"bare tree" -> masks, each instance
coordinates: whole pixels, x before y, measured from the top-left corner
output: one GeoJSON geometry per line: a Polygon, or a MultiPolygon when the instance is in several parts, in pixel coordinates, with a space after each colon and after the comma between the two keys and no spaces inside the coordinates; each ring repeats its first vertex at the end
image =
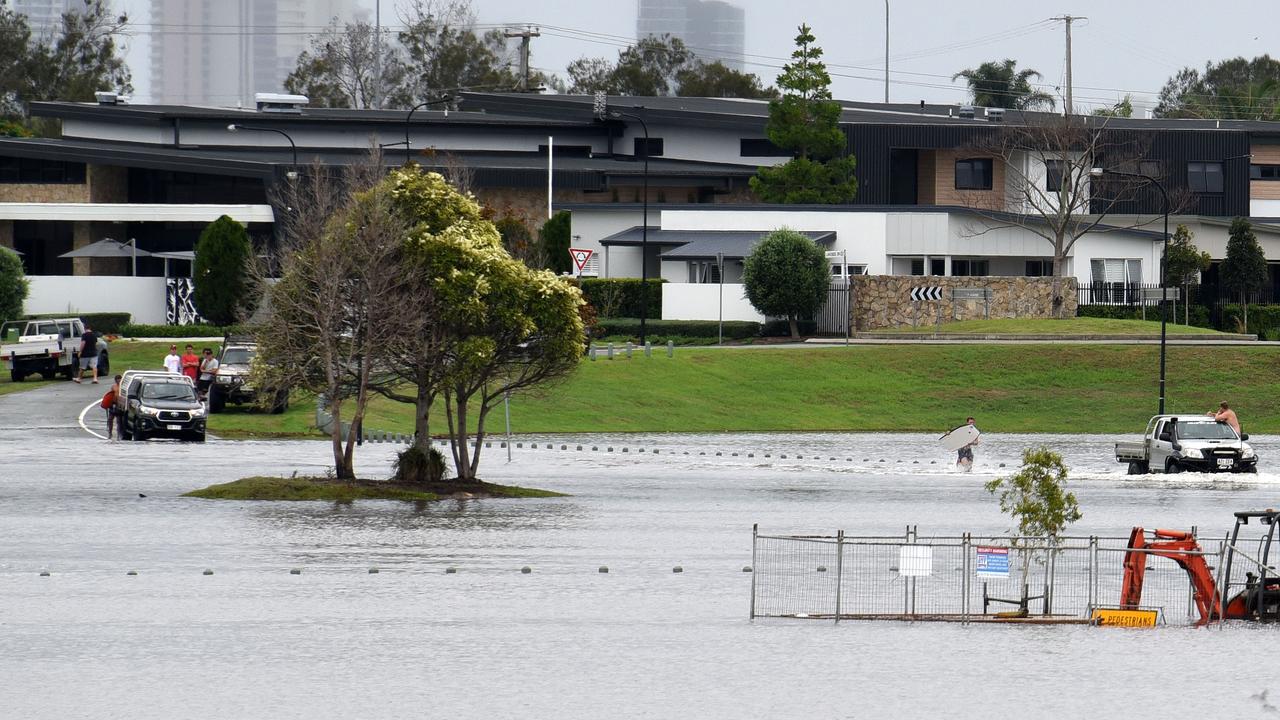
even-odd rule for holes
{"type": "Polygon", "coordinates": [[[311,47],[299,56],[295,68],[285,80],[285,88],[290,92],[306,95],[315,106],[362,109],[392,107],[406,107],[412,104],[405,88],[406,72],[403,53],[391,44],[385,32],[380,37],[375,27],[362,21],[341,25],[336,20],[311,41],[311,47]]]}

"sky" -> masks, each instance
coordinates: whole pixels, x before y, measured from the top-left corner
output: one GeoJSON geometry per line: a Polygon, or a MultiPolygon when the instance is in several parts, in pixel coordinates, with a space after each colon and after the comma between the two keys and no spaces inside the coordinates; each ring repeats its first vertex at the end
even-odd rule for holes
{"type": "MultiPolygon", "coordinates": [[[[1048,19],[1066,14],[1084,18],[1072,24],[1074,104],[1085,109],[1110,105],[1131,93],[1137,108],[1149,107],[1162,85],[1179,68],[1241,55],[1280,54],[1280,11],[1275,0],[1059,0],[981,0],[965,3],[935,0],[890,0],[890,99],[895,102],[961,102],[967,97],[964,85],[950,76],[988,60],[1016,59],[1019,67],[1040,71],[1042,89],[1060,98],[1065,81],[1064,23],[1048,19]]],[[[885,3],[881,0],[806,1],[730,0],[746,10],[747,69],[771,83],[794,46],[795,27],[804,22],[812,26],[831,73],[833,94],[839,99],[871,101],[883,100],[885,3]]],[[[481,24],[541,27],[542,36],[533,40],[533,66],[562,74],[567,63],[582,56],[612,57],[634,38],[636,0],[472,0],[481,24]]],[[[148,81],[145,32],[133,38],[128,56],[140,98],[145,98],[148,81]]],[[[145,19],[148,0],[116,0],[134,19],[145,19]]],[[[381,0],[383,21],[394,22],[396,0],[381,0]]],[[[371,10],[376,0],[358,0],[371,10]]]]}

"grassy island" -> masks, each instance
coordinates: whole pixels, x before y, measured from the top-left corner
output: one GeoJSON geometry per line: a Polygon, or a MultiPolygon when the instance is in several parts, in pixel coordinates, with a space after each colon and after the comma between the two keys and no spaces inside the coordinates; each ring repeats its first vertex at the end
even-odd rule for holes
{"type": "Polygon", "coordinates": [[[391,500],[407,502],[426,502],[447,499],[518,498],[563,497],[563,494],[550,491],[480,482],[468,483],[443,482],[430,484],[367,480],[341,481],[325,477],[276,477],[254,476],[185,493],[184,497],[221,500],[290,501],[321,501],[347,503],[357,500],[391,500]]]}

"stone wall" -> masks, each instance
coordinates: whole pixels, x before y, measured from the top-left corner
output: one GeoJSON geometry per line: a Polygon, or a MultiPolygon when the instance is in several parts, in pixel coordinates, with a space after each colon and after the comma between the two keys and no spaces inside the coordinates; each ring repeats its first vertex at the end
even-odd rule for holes
{"type": "MultiPolygon", "coordinates": [[[[1012,318],[1051,318],[1055,316],[1052,299],[1054,277],[1005,277],[995,276],[973,277],[907,276],[869,275],[854,277],[851,316],[854,330],[860,332],[886,328],[928,326],[960,320],[1012,318]],[[980,288],[992,290],[989,304],[981,300],[952,300],[952,289],[980,288]],[[938,287],[942,289],[942,301],[913,301],[910,295],[912,288],[938,287]]],[[[1074,317],[1077,307],[1077,284],[1075,278],[1061,278],[1063,299],[1060,317],[1074,317]]]]}

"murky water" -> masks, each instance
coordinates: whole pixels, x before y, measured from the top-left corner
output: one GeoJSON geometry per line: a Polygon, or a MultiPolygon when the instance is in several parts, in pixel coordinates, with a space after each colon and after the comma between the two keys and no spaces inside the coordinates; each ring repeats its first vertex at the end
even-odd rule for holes
{"type": "MultiPolygon", "coordinates": [[[[1268,716],[1267,701],[1280,706],[1280,673],[1268,659],[1276,628],[1108,630],[1073,627],[968,627],[922,624],[747,621],[751,531],[895,533],[914,523],[924,532],[1001,532],[1009,525],[981,486],[985,480],[1016,465],[1022,448],[1042,441],[1065,453],[1084,512],[1080,533],[1121,534],[1135,524],[1227,531],[1232,511],[1280,503],[1280,474],[1127,479],[1108,457],[1112,437],[996,436],[980,447],[974,474],[956,474],[930,435],[776,435],[523,438],[512,465],[495,445],[484,464],[487,479],[565,491],[573,497],[547,500],[444,502],[419,509],[405,504],[227,503],[179,498],[186,490],[255,473],[322,472],[327,446],[311,442],[113,444],[6,430],[0,443],[0,717],[29,718],[503,718],[1115,717],[1136,712],[1171,717],[1268,716]]],[[[386,474],[393,446],[370,445],[358,457],[364,475],[386,474]]],[[[1280,467],[1280,437],[1255,440],[1265,467],[1280,467]]]]}

